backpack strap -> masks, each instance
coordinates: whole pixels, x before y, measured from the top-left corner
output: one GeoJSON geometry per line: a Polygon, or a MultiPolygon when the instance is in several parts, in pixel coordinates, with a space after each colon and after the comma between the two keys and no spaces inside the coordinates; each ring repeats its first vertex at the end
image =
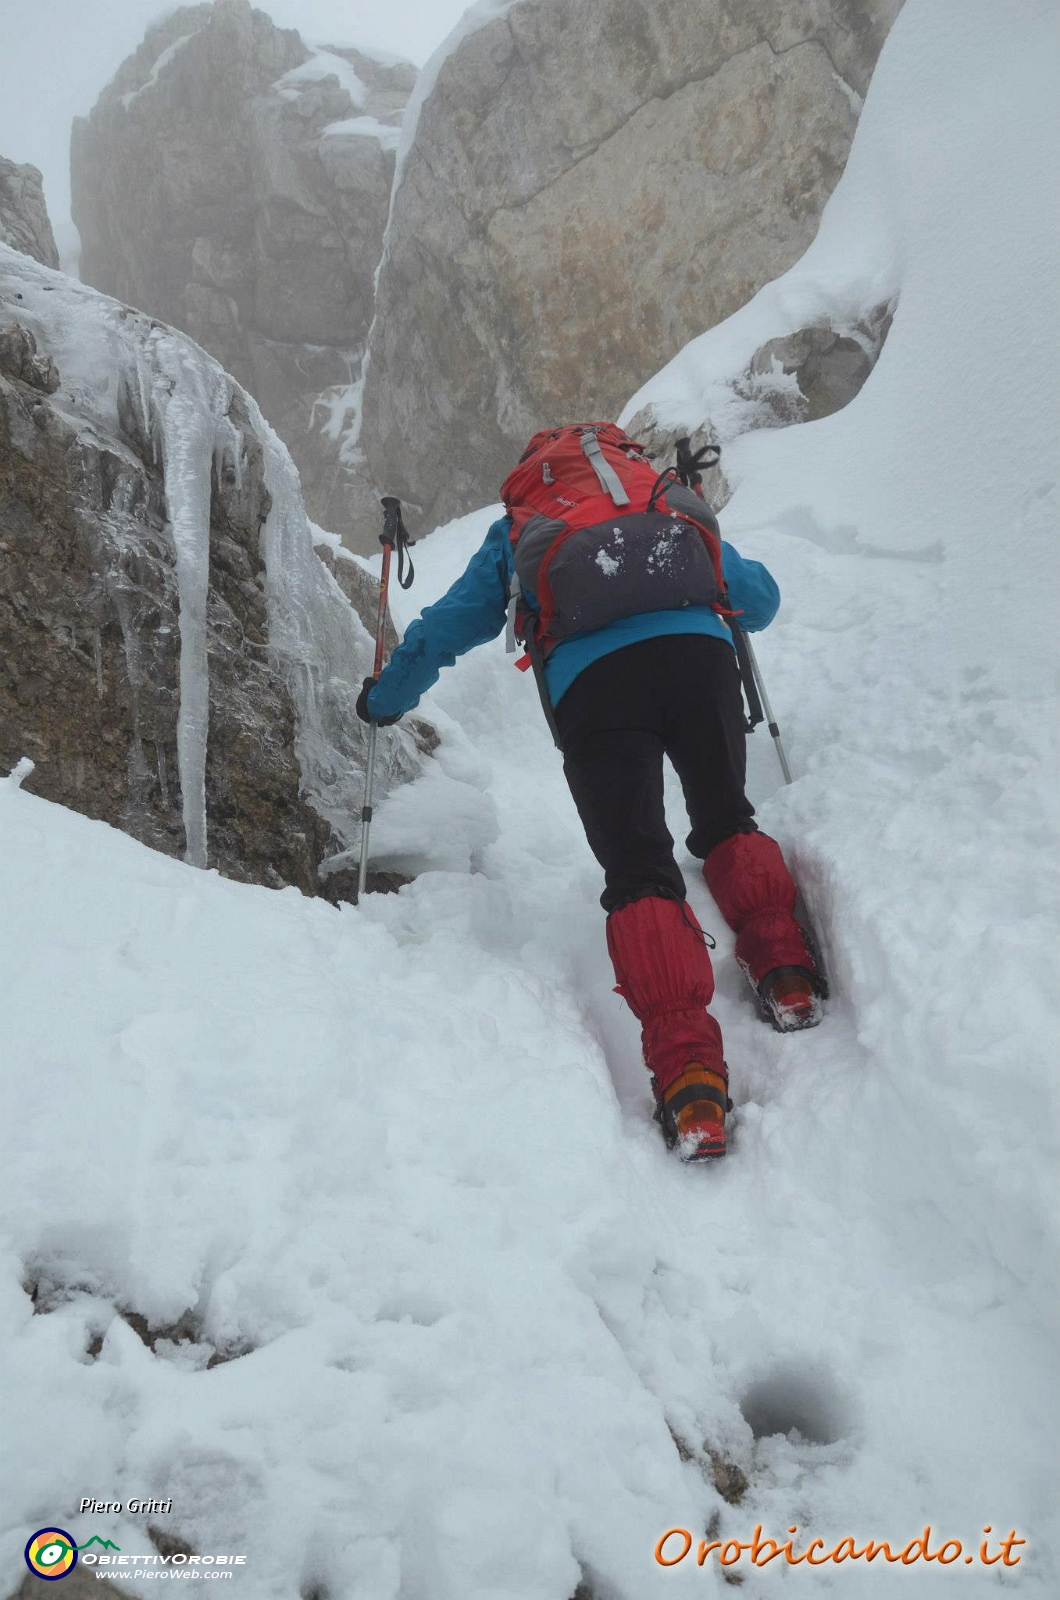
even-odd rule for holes
{"type": "Polygon", "coordinates": [[[562,752],[562,744],[554,711],[547,687],[544,664],[532,613],[525,631],[524,640],[536,683],[542,708],[556,747],[562,752]]]}
{"type": "Polygon", "coordinates": [[[543,712],[557,749],[562,750],[558,727],[548,691],[541,647],[537,637],[538,616],[527,604],[523,595],[517,574],[513,572],[510,585],[506,637],[506,649],[508,653],[515,653],[517,637],[524,644],[526,655],[513,664],[524,671],[529,663],[533,673],[543,712]]]}
{"type": "Polygon", "coordinates": [[[517,632],[517,616],[521,591],[517,576],[514,572],[510,581],[505,634],[505,648],[506,654],[515,654],[517,646],[516,638],[517,632]]]}
{"type": "Polygon", "coordinates": [[[615,504],[621,506],[630,504],[630,498],[616,472],[604,455],[595,431],[587,429],[581,432],[581,443],[582,449],[594,471],[603,491],[609,493],[615,504]]]}

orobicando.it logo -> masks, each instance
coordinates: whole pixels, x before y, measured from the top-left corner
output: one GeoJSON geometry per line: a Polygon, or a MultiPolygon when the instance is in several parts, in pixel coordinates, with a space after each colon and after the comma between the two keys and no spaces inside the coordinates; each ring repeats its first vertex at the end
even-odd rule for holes
{"type": "Polygon", "coordinates": [[[56,1580],[66,1576],[76,1565],[78,1557],[77,1548],[72,1536],[60,1528],[50,1527],[39,1530],[32,1535],[25,1548],[26,1564],[35,1575],[46,1580],[56,1580]]]}
{"type": "MultiPolygon", "coordinates": [[[[944,1539],[935,1535],[936,1549],[931,1548],[933,1530],[929,1523],[917,1537],[896,1550],[888,1540],[867,1539],[860,1547],[852,1536],[845,1536],[828,1550],[823,1539],[815,1537],[804,1550],[796,1554],[792,1537],[781,1543],[763,1535],[762,1524],[756,1525],[750,1540],[700,1540],[694,1562],[701,1568],[715,1551],[721,1567],[735,1566],[747,1552],[754,1567],[763,1567],[780,1557],[790,1567],[805,1563],[811,1567],[864,1561],[871,1564],[881,1553],[885,1562],[911,1566],[921,1561],[946,1566],[962,1560],[964,1565],[1016,1567],[1022,1556],[1013,1554],[1014,1548],[1028,1543],[1013,1530],[1004,1538],[997,1537],[998,1553],[990,1554],[990,1537],[981,1540],[976,1558],[960,1539],[944,1539]]],[[[672,1526],[657,1541],[653,1558],[662,1568],[680,1565],[690,1554],[695,1542],[689,1529],[672,1526]]],[[[987,1537],[994,1533],[991,1523],[981,1529],[987,1537]]],[[[789,1537],[798,1534],[797,1524],[788,1527],[789,1537]]]]}

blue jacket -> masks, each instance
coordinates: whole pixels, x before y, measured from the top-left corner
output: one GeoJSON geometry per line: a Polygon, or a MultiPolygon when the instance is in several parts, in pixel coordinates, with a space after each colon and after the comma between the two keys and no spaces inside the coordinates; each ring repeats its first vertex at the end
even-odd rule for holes
{"type": "MultiPolygon", "coordinates": [[[[414,709],[423,693],[436,682],[442,667],[452,665],[457,657],[499,635],[504,628],[515,564],[509,534],[512,520],[505,515],[491,526],[484,542],[447,593],[412,623],[368,697],[369,711],[378,716],[395,716],[414,709]]],[[[580,672],[603,655],[646,638],[667,634],[704,634],[731,639],[727,625],[709,606],[638,614],[560,642],[547,657],[545,675],[553,706],[558,702],[580,672]]],[[[780,606],[779,590],[767,569],[760,563],[742,558],[734,547],[722,541],[723,571],[733,609],[740,611],[739,624],[747,632],[759,631],[770,623],[780,606]]]]}

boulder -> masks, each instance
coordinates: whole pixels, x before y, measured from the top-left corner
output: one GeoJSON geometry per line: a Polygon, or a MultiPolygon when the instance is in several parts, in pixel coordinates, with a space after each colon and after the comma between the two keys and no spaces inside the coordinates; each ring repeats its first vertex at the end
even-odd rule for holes
{"type": "Polygon", "coordinates": [[[766,342],[754,353],[746,373],[733,384],[735,392],[745,398],[758,398],[762,409],[757,426],[783,425],[821,419],[843,408],[855,397],[873,369],[891,326],[894,307],[889,301],[873,308],[866,316],[839,329],[826,319],[766,342]],[[770,383],[778,375],[783,379],[794,379],[794,386],[770,383]]]}
{"type": "MultiPolygon", "coordinates": [[[[358,840],[365,739],[352,705],[372,659],[369,629],[317,558],[291,461],[246,392],[184,336],[0,246],[0,773],[28,757],[34,764],[26,789],[125,830],[144,843],[244,881],[321,893],[321,866],[358,840]]],[[[381,729],[380,793],[416,774],[431,729],[381,729]]],[[[375,585],[358,567],[357,602],[375,631],[375,585]]]]}
{"type": "Polygon", "coordinates": [[[26,164],[20,165],[0,156],[0,241],[32,257],[42,264],[55,269],[59,268],[59,257],[44,198],[42,174],[36,167],[26,164]]]}
{"type": "MultiPolygon", "coordinates": [[[[718,409],[728,422],[728,430],[723,432],[711,417],[699,424],[662,424],[652,401],[638,406],[635,396],[625,428],[662,467],[674,462],[677,439],[689,435],[695,450],[706,444],[722,446],[742,433],[818,420],[844,408],[857,395],[876,364],[892,323],[896,303],[888,300],[872,308],[862,316],[836,323],[826,318],[760,344],[742,370],[722,380],[722,399],[718,409]],[[736,408],[726,401],[732,395],[744,403],[736,408]]],[[[732,489],[720,464],[703,475],[703,493],[715,511],[720,511],[731,497],[732,489]]]]}
{"type": "Polygon", "coordinates": [[[822,209],[844,166],[865,89],[900,0],[755,1],[735,9],[715,0],[582,0],[520,0],[464,36],[417,90],[418,114],[392,206],[369,353],[360,441],[372,478],[420,509],[429,526],[491,499],[518,451],[535,429],[556,420],[615,416],[625,400],[693,336],[723,320],[796,260],[812,240],[822,209]]]}
{"type": "Polygon", "coordinates": [[[82,280],[187,332],[253,394],[296,459],[310,516],[370,549],[375,544],[377,510],[342,444],[341,427],[355,406],[356,384],[372,314],[374,276],[382,247],[401,112],[415,79],[415,68],[352,49],[314,50],[243,0],[216,0],[216,4],[184,7],[153,26],[86,118],[75,120],[72,144],[72,210],[82,237],[82,280]]]}

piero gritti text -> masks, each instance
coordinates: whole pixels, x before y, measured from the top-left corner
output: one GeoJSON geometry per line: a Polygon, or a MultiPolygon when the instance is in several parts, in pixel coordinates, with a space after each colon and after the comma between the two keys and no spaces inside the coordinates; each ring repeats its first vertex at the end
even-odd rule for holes
{"type": "Polygon", "coordinates": [[[125,1501],[117,1500],[104,1500],[86,1497],[80,1500],[78,1510],[79,1514],[91,1513],[96,1514],[167,1514],[172,1512],[172,1499],[148,1498],[131,1498],[125,1501]]]}

